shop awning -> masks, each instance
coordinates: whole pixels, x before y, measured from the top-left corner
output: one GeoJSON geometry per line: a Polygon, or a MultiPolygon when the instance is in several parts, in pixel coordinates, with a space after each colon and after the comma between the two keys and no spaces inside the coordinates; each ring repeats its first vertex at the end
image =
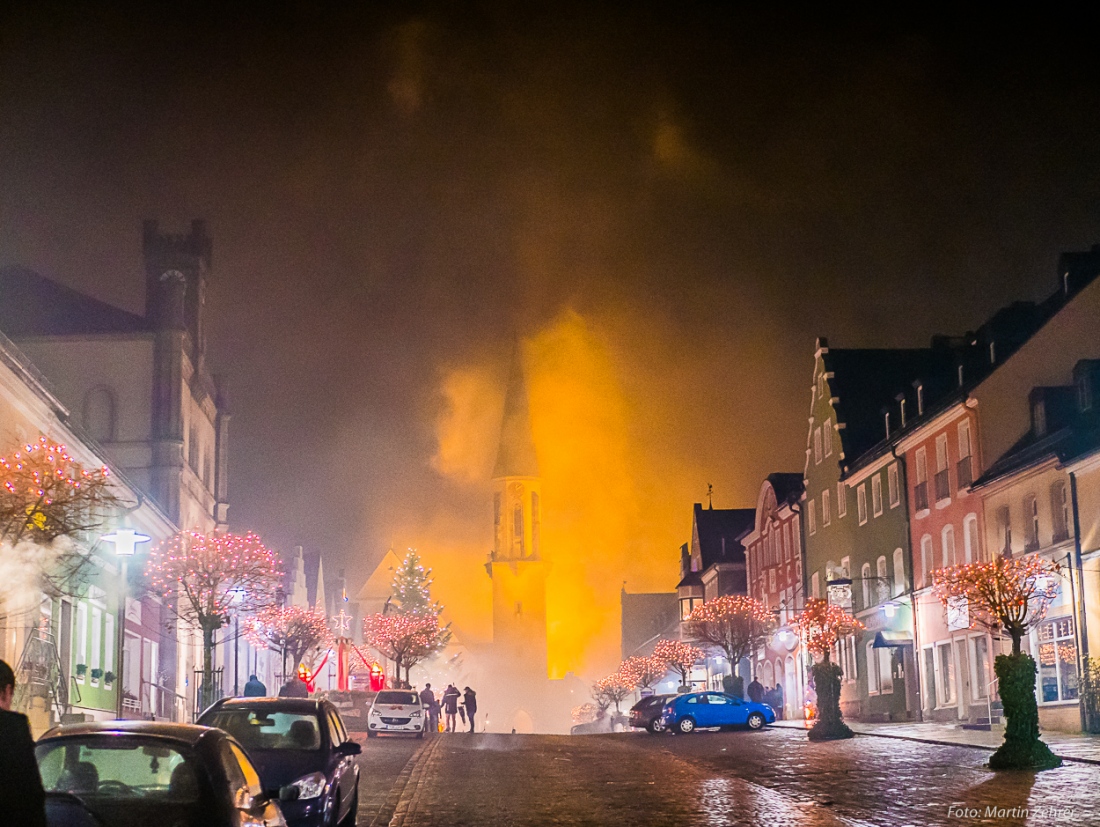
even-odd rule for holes
{"type": "Polygon", "coordinates": [[[914,642],[908,632],[892,631],[881,631],[876,633],[873,645],[876,649],[893,647],[912,646],[914,642]]]}

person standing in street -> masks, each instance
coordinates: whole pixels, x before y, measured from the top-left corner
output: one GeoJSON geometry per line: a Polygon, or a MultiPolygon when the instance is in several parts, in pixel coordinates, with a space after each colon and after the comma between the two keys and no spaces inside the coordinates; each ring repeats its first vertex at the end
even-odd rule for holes
{"type": "Polygon", "coordinates": [[[764,695],[764,686],[754,677],[747,688],[747,693],[750,700],[755,703],[762,703],[764,695]]]}
{"type": "Polygon", "coordinates": [[[455,732],[455,720],[457,713],[457,707],[460,694],[456,687],[452,684],[449,684],[443,694],[442,702],[446,725],[446,731],[451,732],[455,732]]]}
{"type": "Polygon", "coordinates": [[[469,732],[475,732],[475,714],[477,710],[476,693],[469,686],[465,686],[463,695],[466,714],[469,721],[469,732]]]}
{"type": "Polygon", "coordinates": [[[426,683],[424,688],[420,694],[421,703],[425,713],[428,717],[428,730],[435,734],[438,730],[439,704],[436,699],[430,683],[426,683]]]}
{"type": "Polygon", "coordinates": [[[784,719],[785,695],[783,687],[781,683],[777,683],[773,691],[773,701],[772,706],[777,718],[781,720],[784,719]]]}
{"type": "Polygon", "coordinates": [[[45,795],[34,751],[34,744],[27,716],[11,711],[15,685],[15,675],[9,664],[0,659],[0,811],[4,823],[26,827],[46,827],[45,795]]]}
{"type": "Polygon", "coordinates": [[[243,693],[243,697],[265,697],[267,694],[267,689],[264,683],[260,681],[256,675],[252,674],[244,686],[243,693]]]}

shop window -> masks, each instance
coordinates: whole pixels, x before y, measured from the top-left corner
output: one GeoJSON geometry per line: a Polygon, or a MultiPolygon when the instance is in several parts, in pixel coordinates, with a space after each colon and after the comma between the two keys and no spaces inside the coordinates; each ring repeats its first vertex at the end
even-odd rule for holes
{"type": "Polygon", "coordinates": [[[1079,695],[1077,665],[1077,651],[1072,618],[1061,618],[1041,623],[1036,629],[1038,647],[1040,702],[1047,703],[1077,699],[1079,695]]]}
{"type": "Polygon", "coordinates": [[[956,702],[956,681],[954,657],[952,643],[948,641],[937,646],[937,666],[936,673],[940,706],[945,706],[956,702]]]}

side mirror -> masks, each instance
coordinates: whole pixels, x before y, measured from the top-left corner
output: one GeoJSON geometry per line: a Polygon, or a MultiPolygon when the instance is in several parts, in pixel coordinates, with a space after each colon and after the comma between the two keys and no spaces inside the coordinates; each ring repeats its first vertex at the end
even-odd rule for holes
{"type": "Polygon", "coordinates": [[[344,756],[352,756],[361,754],[362,750],[362,746],[358,743],[354,741],[346,741],[337,748],[338,753],[344,756]]]}
{"type": "Polygon", "coordinates": [[[300,790],[297,786],[291,785],[286,785],[279,790],[278,796],[279,802],[290,802],[298,800],[300,794],[300,790]]]}

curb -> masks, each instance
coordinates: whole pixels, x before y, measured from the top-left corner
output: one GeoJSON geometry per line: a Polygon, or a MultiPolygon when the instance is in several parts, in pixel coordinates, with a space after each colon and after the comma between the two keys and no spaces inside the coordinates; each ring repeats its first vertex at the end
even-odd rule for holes
{"type": "Polygon", "coordinates": [[[418,748],[408,760],[392,786],[384,804],[370,823],[369,827],[385,827],[396,822],[396,813],[413,774],[415,770],[426,756],[429,749],[433,747],[438,740],[436,736],[418,748]]]}
{"type": "Polygon", "coordinates": [[[391,797],[370,827],[405,827],[412,824],[417,811],[423,777],[436,751],[443,739],[437,736],[415,753],[403,770],[391,793],[391,797]],[[387,821],[380,820],[387,811],[390,815],[387,821]],[[391,810],[389,805],[391,798],[395,802],[391,810]]]}
{"type": "MultiPolygon", "coordinates": [[[[906,735],[878,732],[855,731],[855,736],[877,737],[944,746],[959,747],[982,750],[992,753],[997,748],[985,745],[954,741],[950,741],[906,735]]],[[[1100,759],[1064,755],[1057,752],[1052,746],[1051,751],[1064,761],[1095,765],[1100,765],[1100,759]]],[[[773,724],[774,728],[790,730],[805,730],[803,726],[783,725],[777,726],[773,724]]]]}

